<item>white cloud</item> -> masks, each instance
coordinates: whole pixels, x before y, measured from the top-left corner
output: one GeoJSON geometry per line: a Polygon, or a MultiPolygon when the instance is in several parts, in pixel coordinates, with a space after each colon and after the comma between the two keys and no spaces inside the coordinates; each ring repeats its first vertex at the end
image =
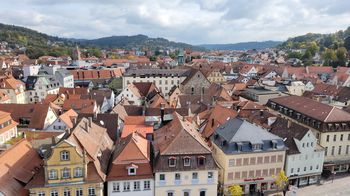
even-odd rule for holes
{"type": "Polygon", "coordinates": [[[176,41],[180,41],[194,44],[205,43],[231,43],[243,41],[282,40],[298,35],[310,32],[327,33],[347,28],[350,23],[350,1],[338,0],[252,0],[248,1],[244,0],[174,0],[170,1],[158,0],[67,0],[56,1],[40,0],[14,0],[10,2],[2,2],[0,9],[0,22],[4,23],[24,26],[53,35],[66,37],[85,38],[95,38],[103,36],[144,34],[153,37],[163,37],[176,41]]]}

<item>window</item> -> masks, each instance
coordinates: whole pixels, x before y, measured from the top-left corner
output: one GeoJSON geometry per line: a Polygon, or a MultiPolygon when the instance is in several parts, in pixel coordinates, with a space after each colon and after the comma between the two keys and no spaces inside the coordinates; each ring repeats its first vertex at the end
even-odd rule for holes
{"type": "Polygon", "coordinates": [[[68,161],[69,159],[69,152],[67,151],[63,151],[59,154],[61,154],[61,160],[64,161],[68,161]]]}
{"type": "Polygon", "coordinates": [[[123,185],[123,191],[130,191],[130,182],[124,182],[123,185]]]}
{"type": "Polygon", "coordinates": [[[70,189],[64,189],[63,192],[63,196],[70,196],[70,189]]]}
{"type": "Polygon", "coordinates": [[[77,188],[76,191],[76,196],[83,196],[83,189],[81,188],[77,188]]]}
{"type": "Polygon", "coordinates": [[[169,192],[168,191],[167,196],[174,196],[173,192],[169,192]]]}
{"type": "Polygon", "coordinates": [[[293,175],[294,169],[294,168],[291,168],[291,172],[293,175]]]}
{"type": "Polygon", "coordinates": [[[310,171],[314,170],[313,169],[313,166],[310,166],[310,171]]]}
{"type": "Polygon", "coordinates": [[[45,196],[45,192],[38,192],[38,196],[45,196]]]}
{"type": "Polygon", "coordinates": [[[52,190],[50,194],[50,196],[58,196],[58,191],[56,190],[52,190]]]}
{"type": "Polygon", "coordinates": [[[340,137],[340,141],[343,141],[343,134],[341,134],[340,137]]]}
{"type": "Polygon", "coordinates": [[[189,192],[187,191],[185,191],[184,194],[184,196],[190,196],[189,192]]]}
{"type": "Polygon", "coordinates": [[[193,172],[192,174],[192,178],[193,180],[197,180],[198,178],[198,173],[197,172],[193,172]]]}
{"type": "Polygon", "coordinates": [[[159,176],[161,181],[164,181],[165,179],[165,174],[160,174],[159,176]]]}
{"type": "Polygon", "coordinates": [[[93,187],[89,187],[88,190],[88,195],[91,196],[95,196],[96,195],[95,190],[95,188],[93,187]]]}
{"type": "Polygon", "coordinates": [[[120,192],[120,183],[118,182],[114,182],[113,185],[113,192],[120,192]]]}
{"type": "Polygon", "coordinates": [[[128,168],[128,175],[136,175],[136,168],[132,167],[128,168]]]}
{"type": "Polygon", "coordinates": [[[213,172],[208,172],[208,179],[213,179],[213,172]]]}
{"type": "Polygon", "coordinates": [[[198,165],[200,166],[204,166],[205,162],[205,157],[201,156],[198,158],[198,165]]]}
{"type": "Polygon", "coordinates": [[[306,167],[304,167],[304,171],[306,171],[306,167]]]}
{"type": "Polygon", "coordinates": [[[206,191],[200,191],[200,196],[206,196],[206,191]]]}
{"type": "Polygon", "coordinates": [[[175,167],[176,165],[176,158],[175,157],[171,157],[170,159],[169,157],[168,164],[169,162],[169,167],[175,167]]]}
{"type": "Polygon", "coordinates": [[[134,181],[134,191],[139,191],[140,189],[140,181],[134,181]]]}
{"type": "Polygon", "coordinates": [[[298,168],[297,170],[298,174],[300,172],[300,168],[298,168]]]}
{"type": "Polygon", "coordinates": [[[62,171],[62,178],[70,178],[70,169],[68,168],[64,168],[62,171]]]}
{"type": "Polygon", "coordinates": [[[78,167],[79,168],[75,168],[74,171],[74,177],[82,177],[83,176],[82,172],[83,174],[82,168],[78,167]]]}
{"type": "Polygon", "coordinates": [[[189,157],[185,157],[184,160],[184,166],[190,166],[191,160],[189,157]]]}
{"type": "MultiPolygon", "coordinates": [[[[326,142],[329,142],[330,135],[327,135],[326,142]]],[[[350,134],[349,133],[349,135],[350,135],[350,134]]]]}
{"type": "Polygon", "coordinates": [[[350,134],[348,134],[348,140],[350,140],[350,134]]]}
{"type": "Polygon", "coordinates": [[[333,140],[335,143],[336,139],[336,135],[334,135],[333,140]]]}
{"type": "Polygon", "coordinates": [[[338,155],[342,154],[341,153],[341,146],[339,146],[338,151],[338,155]]]}
{"type": "Polygon", "coordinates": [[[175,180],[181,180],[181,176],[180,173],[175,173],[175,180]]]}
{"type": "Polygon", "coordinates": [[[349,145],[347,145],[346,148],[346,154],[349,154],[349,145]]]}
{"type": "Polygon", "coordinates": [[[328,147],[325,147],[325,156],[327,156],[328,151],[328,147]]]}
{"type": "Polygon", "coordinates": [[[232,159],[229,159],[229,167],[233,167],[234,165],[234,161],[236,160],[232,159]]]}
{"type": "Polygon", "coordinates": [[[332,146],[331,156],[332,155],[333,156],[334,155],[335,147],[336,146],[332,146]]]}
{"type": "Polygon", "coordinates": [[[57,170],[53,170],[55,169],[49,171],[49,179],[57,179],[57,170]]]}
{"type": "Polygon", "coordinates": [[[144,181],[144,190],[150,190],[150,181],[144,181]]]}

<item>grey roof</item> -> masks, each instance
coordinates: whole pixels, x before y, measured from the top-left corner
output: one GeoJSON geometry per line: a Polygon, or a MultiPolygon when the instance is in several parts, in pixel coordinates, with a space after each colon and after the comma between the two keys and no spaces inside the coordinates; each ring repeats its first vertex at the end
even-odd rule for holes
{"type": "Polygon", "coordinates": [[[229,143],[236,142],[243,142],[243,141],[252,143],[253,144],[262,144],[264,139],[265,140],[277,140],[282,138],[268,132],[267,130],[253,124],[247,121],[237,118],[232,118],[234,119],[229,119],[226,123],[220,126],[216,129],[216,133],[224,137],[229,143]]]}
{"type": "Polygon", "coordinates": [[[258,151],[284,150],[286,149],[283,139],[269,132],[265,129],[249,122],[238,118],[231,118],[224,123],[220,126],[216,128],[215,132],[211,138],[211,140],[227,154],[236,153],[258,151]],[[253,149],[253,144],[260,144],[260,149],[253,149]],[[239,144],[242,147],[239,150],[239,144]]]}

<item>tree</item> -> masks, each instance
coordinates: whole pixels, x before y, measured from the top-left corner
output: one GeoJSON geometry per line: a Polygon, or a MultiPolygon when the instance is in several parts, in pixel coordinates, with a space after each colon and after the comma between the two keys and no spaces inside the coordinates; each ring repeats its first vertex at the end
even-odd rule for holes
{"type": "Polygon", "coordinates": [[[337,57],[335,51],[332,49],[326,49],[323,55],[323,58],[325,62],[324,61],[324,65],[328,66],[333,65],[333,62],[337,60],[337,57]]]}
{"type": "Polygon", "coordinates": [[[348,50],[350,50],[350,36],[348,36],[344,41],[344,47],[348,50]]]}
{"type": "Polygon", "coordinates": [[[283,190],[284,190],[285,186],[286,186],[288,181],[288,177],[286,176],[284,171],[282,169],[276,177],[275,175],[271,176],[275,179],[275,184],[277,185],[278,189],[283,190]]]}
{"type": "Polygon", "coordinates": [[[337,66],[345,66],[347,61],[347,52],[346,48],[342,47],[338,48],[336,52],[337,62],[337,66]]]}
{"type": "Polygon", "coordinates": [[[228,189],[231,195],[234,196],[241,196],[243,193],[242,187],[238,185],[232,185],[234,186],[230,186],[228,189]]]}

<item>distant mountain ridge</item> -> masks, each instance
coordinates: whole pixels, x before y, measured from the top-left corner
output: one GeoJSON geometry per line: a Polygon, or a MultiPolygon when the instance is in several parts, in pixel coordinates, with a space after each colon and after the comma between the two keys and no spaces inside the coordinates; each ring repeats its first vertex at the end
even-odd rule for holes
{"type": "Polygon", "coordinates": [[[205,44],[199,45],[197,46],[203,47],[210,50],[244,50],[257,49],[274,48],[284,42],[280,41],[263,41],[261,42],[243,42],[231,44],[205,44]]]}
{"type": "Polygon", "coordinates": [[[130,49],[135,48],[155,50],[155,49],[174,48],[187,48],[195,50],[204,50],[204,48],[199,47],[184,43],[178,42],[169,41],[169,40],[162,38],[151,38],[145,35],[141,35],[127,36],[116,36],[104,37],[96,39],[81,39],[77,40],[71,39],[82,45],[95,46],[97,46],[103,48],[121,48],[130,49]]]}

